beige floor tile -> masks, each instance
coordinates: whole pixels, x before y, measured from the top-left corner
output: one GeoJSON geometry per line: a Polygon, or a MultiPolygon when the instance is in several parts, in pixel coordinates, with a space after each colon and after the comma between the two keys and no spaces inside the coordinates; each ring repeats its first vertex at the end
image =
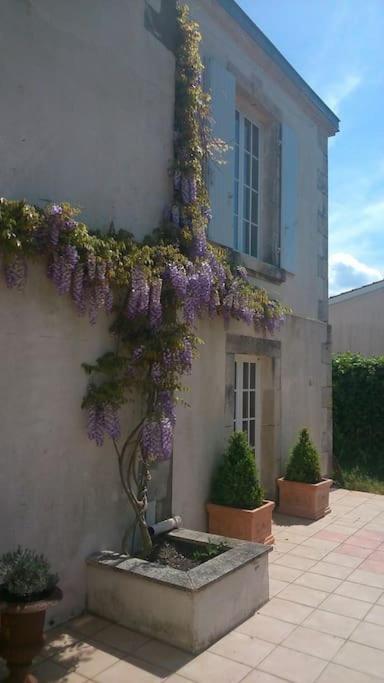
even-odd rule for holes
{"type": "Polygon", "coordinates": [[[238,632],[232,632],[213,645],[208,651],[227,657],[233,660],[254,668],[274,649],[275,645],[260,639],[251,637],[238,632]]]}
{"type": "Polygon", "coordinates": [[[276,579],[270,578],[269,583],[269,597],[270,599],[275,596],[279,594],[282,590],[290,585],[288,582],[282,581],[276,579]]]}
{"type": "Polygon", "coordinates": [[[344,567],[339,565],[335,565],[324,561],[321,561],[311,567],[310,571],[314,573],[320,574],[334,578],[345,579],[351,574],[353,570],[349,567],[344,567]]]}
{"type": "Polygon", "coordinates": [[[281,564],[275,564],[269,568],[269,574],[270,578],[276,579],[282,581],[288,582],[289,583],[293,581],[301,575],[302,571],[301,569],[295,569],[290,567],[284,566],[284,562],[281,564]]]}
{"type": "Polygon", "coordinates": [[[169,683],[190,683],[190,679],[185,679],[187,678],[182,677],[178,674],[174,674],[167,678],[166,677],[166,682],[169,683]]]}
{"type": "Polygon", "coordinates": [[[317,682],[318,683],[379,683],[377,678],[358,672],[337,664],[330,663],[323,672],[317,682]]]}
{"type": "MultiPolygon", "coordinates": [[[[360,623],[350,637],[351,640],[356,642],[383,650],[384,650],[384,627],[365,621],[360,623]]],[[[383,675],[384,677],[384,670],[383,675]]]]}
{"type": "Polygon", "coordinates": [[[325,659],[330,661],[344,643],[344,639],[324,633],[319,632],[308,628],[299,626],[289,635],[287,639],[283,641],[282,646],[325,659]]]}
{"type": "Polygon", "coordinates": [[[94,636],[94,640],[96,641],[110,646],[125,653],[131,653],[150,639],[149,637],[123,627],[116,625],[110,625],[106,628],[99,632],[94,636]]]}
{"type": "Polygon", "coordinates": [[[68,671],[51,660],[47,660],[33,667],[33,675],[38,679],[39,683],[86,683],[86,679],[74,672],[68,672],[68,671]]]}
{"type": "Polygon", "coordinates": [[[384,594],[383,594],[378,601],[379,606],[380,605],[384,605],[384,594]]]}
{"type": "Polygon", "coordinates": [[[56,654],[54,658],[55,662],[69,670],[74,671],[88,678],[92,678],[102,671],[118,661],[117,651],[112,653],[110,647],[101,645],[98,646],[91,643],[80,641],[73,646],[64,649],[56,654]]]}
{"type": "Polygon", "coordinates": [[[274,551],[272,552],[277,552],[283,554],[284,554],[296,547],[296,544],[285,540],[277,538],[276,540],[275,538],[274,551]]]}
{"type": "Polygon", "coordinates": [[[270,565],[274,564],[277,560],[282,558],[285,554],[284,552],[279,552],[275,550],[273,552],[269,554],[268,559],[269,565],[270,565]]]}
{"type": "Polygon", "coordinates": [[[318,549],[322,551],[329,552],[333,551],[339,544],[335,542],[327,541],[321,539],[315,538],[310,538],[301,544],[304,547],[310,547],[318,549]]]}
{"type": "Polygon", "coordinates": [[[383,589],[384,589],[384,575],[377,573],[368,572],[360,569],[356,569],[348,578],[348,580],[354,582],[383,589]]]}
{"type": "Polygon", "coordinates": [[[335,594],[343,595],[349,597],[360,600],[370,603],[375,603],[378,599],[381,594],[381,590],[377,588],[360,584],[352,583],[354,582],[345,581],[338,586],[335,591],[335,594]]]}
{"type": "Polygon", "coordinates": [[[296,569],[300,569],[303,571],[307,570],[317,563],[312,559],[295,555],[289,553],[275,563],[276,566],[281,564],[286,567],[290,567],[296,569]]]}
{"type": "Polygon", "coordinates": [[[368,603],[341,595],[332,594],[321,604],[321,609],[342,615],[359,619],[363,619],[369,610],[371,605],[368,603]]]}
{"type": "Polygon", "coordinates": [[[310,572],[306,572],[296,579],[294,583],[300,585],[319,590],[324,591],[329,593],[334,591],[342,582],[342,580],[324,576],[319,574],[314,574],[310,572]]]}
{"type": "Polygon", "coordinates": [[[289,554],[307,558],[319,561],[327,554],[328,550],[318,548],[307,545],[302,544],[297,546],[292,550],[291,550],[289,554]]]}
{"type": "Polygon", "coordinates": [[[242,683],[282,683],[288,679],[283,679],[259,670],[254,670],[244,679],[243,679],[242,683]]]}
{"type": "Polygon", "coordinates": [[[40,660],[52,656],[59,651],[72,646],[81,638],[79,633],[72,632],[64,626],[65,627],[59,627],[47,632],[45,644],[40,656],[40,660]]]}
{"type": "Polygon", "coordinates": [[[313,608],[285,600],[276,597],[263,606],[259,612],[262,615],[274,617],[283,621],[287,621],[290,623],[300,624],[308,616],[313,608]]]}
{"type": "Polygon", "coordinates": [[[364,561],[363,558],[355,557],[346,554],[338,553],[337,550],[333,551],[324,557],[324,561],[329,563],[351,568],[354,569],[360,564],[364,561]]]}
{"type": "Polygon", "coordinates": [[[251,669],[245,665],[209,652],[204,652],[180,670],[179,674],[197,683],[239,683],[251,669]]]}
{"type": "Polygon", "coordinates": [[[282,599],[289,600],[293,602],[313,607],[317,607],[328,597],[328,593],[296,584],[290,584],[279,593],[279,597],[282,599]]]}
{"type": "Polygon", "coordinates": [[[313,683],[328,663],[326,661],[315,657],[280,646],[279,646],[259,665],[259,669],[284,678],[295,683],[313,683]]]}
{"type": "Polygon", "coordinates": [[[98,683],[132,683],[157,683],[165,680],[169,675],[169,671],[139,659],[133,657],[129,657],[116,663],[92,678],[98,683]]]}
{"type": "Polygon", "coordinates": [[[302,626],[344,638],[348,638],[359,622],[357,619],[325,611],[320,609],[313,611],[303,623],[302,626]]]}
{"type": "Polygon", "coordinates": [[[87,636],[93,636],[104,628],[110,625],[110,622],[90,614],[85,614],[68,621],[68,627],[73,630],[87,636]]]}
{"type": "Polygon", "coordinates": [[[365,620],[369,622],[384,626],[384,606],[378,605],[374,605],[370,610],[367,615],[366,614],[365,620]]]}
{"type": "Polygon", "coordinates": [[[364,673],[381,678],[383,680],[382,678],[384,670],[384,652],[377,649],[358,644],[354,642],[348,641],[335,656],[334,662],[364,673]]]}
{"type": "Polygon", "coordinates": [[[177,670],[189,662],[194,656],[168,644],[155,640],[148,640],[145,644],[136,649],[134,655],[138,658],[146,661],[152,664],[157,665],[173,672],[177,670]]]}
{"type": "Polygon", "coordinates": [[[260,614],[256,614],[238,627],[237,627],[236,631],[250,636],[259,638],[272,643],[278,644],[294,630],[295,625],[278,619],[260,614]]]}

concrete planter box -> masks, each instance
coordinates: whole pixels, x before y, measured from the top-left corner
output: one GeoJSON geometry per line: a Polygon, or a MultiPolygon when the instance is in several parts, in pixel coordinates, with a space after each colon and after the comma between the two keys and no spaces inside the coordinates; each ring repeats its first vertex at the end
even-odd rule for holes
{"type": "Polygon", "coordinates": [[[272,534],[272,514],[275,504],[273,501],[264,501],[264,504],[259,507],[252,510],[236,508],[208,503],[207,508],[209,523],[209,532],[239,539],[270,545],[274,544],[274,538],[272,534]]]}
{"type": "Polygon", "coordinates": [[[168,538],[201,545],[224,543],[229,549],[220,555],[186,572],[124,555],[106,551],[90,557],[87,561],[87,605],[90,612],[193,653],[202,651],[249,617],[269,599],[268,554],[270,547],[195,531],[180,529],[168,534],[168,538]]]}
{"type": "Polygon", "coordinates": [[[277,483],[279,490],[279,512],[289,515],[299,517],[315,520],[322,518],[331,511],[329,505],[329,496],[330,488],[333,483],[331,479],[325,479],[315,484],[310,484],[292,481],[288,481],[283,478],[278,478],[277,483]]]}

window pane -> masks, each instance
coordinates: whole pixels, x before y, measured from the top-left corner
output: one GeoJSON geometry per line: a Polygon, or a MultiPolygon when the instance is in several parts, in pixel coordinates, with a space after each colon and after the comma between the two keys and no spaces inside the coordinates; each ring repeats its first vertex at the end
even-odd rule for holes
{"type": "Polygon", "coordinates": [[[252,188],[256,190],[258,190],[259,179],[258,175],[259,169],[259,164],[257,159],[253,157],[252,158],[252,188]]]}
{"type": "Polygon", "coordinates": [[[240,119],[239,113],[240,112],[236,111],[235,118],[235,140],[238,145],[239,141],[240,133],[239,135],[240,119]]]}
{"type": "Polygon", "coordinates": [[[244,178],[243,180],[244,184],[250,186],[251,182],[251,156],[246,151],[244,154],[244,178]]]}
{"type": "Polygon", "coordinates": [[[250,248],[249,243],[249,237],[250,239],[249,230],[249,224],[247,221],[243,221],[243,249],[245,253],[249,253],[250,248]]]}
{"type": "Polygon", "coordinates": [[[251,124],[248,119],[244,119],[244,147],[247,151],[251,152],[251,124]]]}
{"type": "Polygon", "coordinates": [[[249,371],[248,373],[249,368],[249,364],[247,363],[243,363],[243,389],[247,389],[248,387],[248,383],[249,371]]]}
{"type": "Polygon", "coordinates": [[[242,404],[242,410],[243,414],[242,415],[243,419],[249,418],[248,417],[248,393],[247,391],[243,391],[242,404]]]}
{"type": "Polygon", "coordinates": [[[248,438],[248,425],[247,421],[243,421],[242,426],[242,430],[247,436],[248,438]]]}
{"type": "Polygon", "coordinates": [[[252,201],[251,214],[251,218],[252,222],[258,224],[258,193],[254,191],[252,191],[252,201]]]}
{"type": "Polygon", "coordinates": [[[237,144],[235,147],[235,177],[238,178],[239,176],[239,148],[237,144]]]}
{"type": "Polygon", "coordinates": [[[253,447],[254,449],[255,445],[255,421],[253,420],[252,419],[249,423],[249,442],[252,448],[253,447]]]}
{"type": "Polygon", "coordinates": [[[238,200],[239,188],[239,184],[237,180],[236,179],[234,186],[234,212],[237,216],[238,212],[238,200]]]}
{"type": "Polygon", "coordinates": [[[234,242],[235,249],[237,249],[239,248],[238,241],[238,216],[236,215],[235,214],[233,222],[234,242]]]}
{"type": "Polygon", "coordinates": [[[257,157],[259,156],[259,131],[257,127],[258,126],[253,125],[252,128],[252,154],[257,157]]]}
{"type": "Polygon", "coordinates": [[[255,385],[256,369],[256,364],[254,363],[250,363],[250,383],[249,385],[250,389],[255,389],[255,385]]]}
{"type": "Polygon", "coordinates": [[[250,392],[249,409],[249,416],[250,418],[254,418],[255,416],[255,392],[253,391],[250,392]]]}
{"type": "Polygon", "coordinates": [[[256,225],[252,223],[251,228],[251,255],[256,257],[257,256],[258,248],[257,242],[258,238],[258,229],[256,225]]]}
{"type": "Polygon", "coordinates": [[[245,220],[249,220],[250,216],[250,189],[245,187],[244,187],[243,194],[243,217],[245,220]]]}

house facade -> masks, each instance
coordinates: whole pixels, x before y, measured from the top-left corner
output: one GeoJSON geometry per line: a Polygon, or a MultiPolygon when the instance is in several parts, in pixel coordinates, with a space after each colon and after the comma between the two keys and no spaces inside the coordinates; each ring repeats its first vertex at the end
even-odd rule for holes
{"type": "Polygon", "coordinates": [[[384,308],[384,281],[382,280],[330,297],[329,302],[329,318],[332,329],[332,353],[354,352],[366,356],[384,356],[384,339],[383,330],[384,308]]]}
{"type": "MultiPolygon", "coordinates": [[[[234,428],[245,430],[253,448],[267,495],[275,497],[275,483],[299,429],[307,425],[320,452],[324,472],[329,471],[332,446],[330,342],[328,320],[327,245],[327,140],[338,131],[338,120],[233,0],[190,0],[190,11],[200,25],[205,87],[211,91],[214,133],[229,145],[223,163],[211,163],[206,173],[213,215],[209,228],[209,239],[230,249],[235,260],[246,267],[252,281],[291,307],[293,312],[276,335],[263,334],[237,321],[201,320],[196,332],[204,341],[190,377],[186,378],[188,408],[178,407],[173,460],[155,466],[150,491],[149,517],[161,519],[171,513],[180,514],[186,527],[205,529],[211,477],[228,436],[234,428]]],[[[3,53],[2,92],[6,93],[2,113],[0,193],[10,198],[26,197],[30,202],[66,201],[83,208],[83,219],[94,228],[106,230],[110,224],[130,230],[139,239],[156,227],[171,193],[169,173],[173,138],[175,5],[167,0],[123,0],[107,10],[101,0],[91,3],[5,0],[0,10],[1,49],[3,53]]],[[[0,407],[2,466],[0,473],[0,517],[4,521],[0,552],[19,543],[45,551],[60,574],[66,599],[54,615],[59,619],[79,611],[84,603],[84,557],[102,547],[116,548],[130,518],[121,492],[112,445],[97,449],[87,440],[80,405],[87,381],[79,366],[111,347],[107,318],[100,318],[94,328],[78,317],[69,300],[57,297],[39,264],[32,264],[26,289],[21,293],[0,288],[0,349],[2,360],[0,407]]],[[[126,409],[127,425],[137,408],[133,401],[126,409]]]]}

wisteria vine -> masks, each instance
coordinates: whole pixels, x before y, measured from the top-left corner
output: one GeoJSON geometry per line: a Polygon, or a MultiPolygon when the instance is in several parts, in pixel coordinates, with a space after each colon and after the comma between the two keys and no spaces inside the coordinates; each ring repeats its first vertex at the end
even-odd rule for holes
{"type": "MultiPolygon", "coordinates": [[[[147,493],[152,462],[172,457],[176,400],[182,388],[181,377],[190,372],[200,339],[195,334],[196,321],[205,315],[241,320],[260,329],[272,332],[282,323],[287,309],[278,302],[270,299],[265,290],[250,285],[245,268],[232,266],[227,252],[207,242],[207,226],[211,216],[204,174],[207,159],[225,151],[225,146],[212,136],[210,121],[210,96],[202,89],[202,65],[199,53],[200,36],[197,24],[190,20],[187,7],[178,7],[178,30],[176,50],[174,161],[171,171],[173,183],[173,197],[160,226],[142,243],[136,242],[130,233],[123,231],[104,234],[90,231],[85,224],[77,220],[77,211],[65,203],[51,204],[42,209],[20,201],[0,200],[0,248],[7,287],[22,289],[26,279],[28,258],[44,256],[47,262],[47,275],[61,295],[69,293],[80,315],[88,315],[91,324],[95,323],[99,310],[115,314],[110,330],[116,341],[116,350],[105,353],[93,364],[83,364],[90,380],[82,405],[87,412],[87,435],[101,447],[106,436],[112,440],[116,451],[123,488],[133,508],[141,534],[143,555],[148,556],[152,546],[146,523],[147,493]],[[142,397],[142,417],[126,437],[122,437],[119,413],[130,392],[142,397]]],[[[123,540],[123,550],[127,551],[128,531],[123,540]]]]}

